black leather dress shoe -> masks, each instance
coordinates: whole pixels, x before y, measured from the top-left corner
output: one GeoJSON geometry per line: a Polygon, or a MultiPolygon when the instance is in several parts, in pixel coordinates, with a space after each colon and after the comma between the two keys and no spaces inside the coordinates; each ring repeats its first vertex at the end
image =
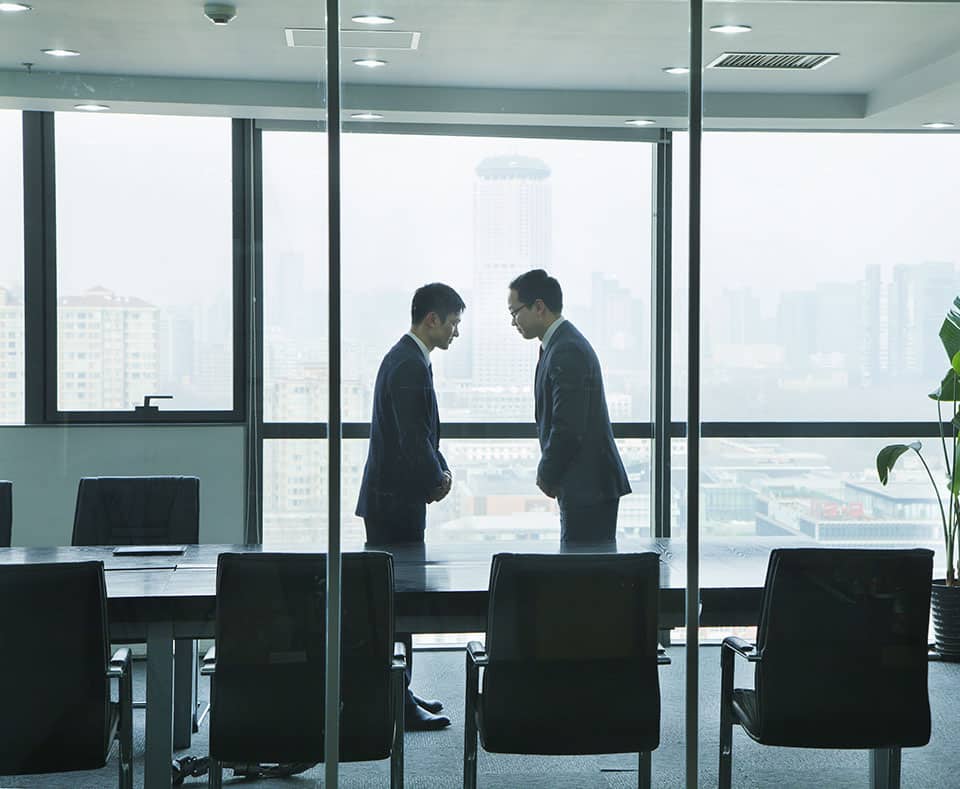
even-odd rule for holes
{"type": "Polygon", "coordinates": [[[405,731],[417,731],[438,730],[449,726],[451,722],[447,716],[433,714],[415,704],[405,704],[405,731]]]}
{"type": "Polygon", "coordinates": [[[430,700],[421,698],[410,690],[409,696],[416,705],[429,712],[435,714],[439,712],[443,709],[443,703],[438,700],[430,700]]]}

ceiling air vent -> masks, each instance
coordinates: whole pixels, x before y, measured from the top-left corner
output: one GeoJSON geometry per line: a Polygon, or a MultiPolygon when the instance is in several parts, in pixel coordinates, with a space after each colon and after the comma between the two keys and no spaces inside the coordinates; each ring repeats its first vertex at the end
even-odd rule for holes
{"type": "Polygon", "coordinates": [[[814,70],[838,57],[838,53],[767,53],[759,52],[749,53],[740,52],[736,53],[724,53],[707,65],[708,68],[737,69],[789,70],[814,70]]]}
{"type": "MultiPolygon", "coordinates": [[[[421,34],[415,31],[343,30],[341,34],[341,47],[346,48],[389,50],[417,50],[421,34]]],[[[290,47],[322,47],[326,46],[324,29],[314,28],[285,28],[286,44],[290,47]]]]}

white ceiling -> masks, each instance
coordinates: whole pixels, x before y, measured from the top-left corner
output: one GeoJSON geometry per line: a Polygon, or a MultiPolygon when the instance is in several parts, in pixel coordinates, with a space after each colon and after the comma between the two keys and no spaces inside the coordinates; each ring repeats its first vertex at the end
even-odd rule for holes
{"type": "MultiPolygon", "coordinates": [[[[686,125],[686,78],[666,75],[661,67],[688,62],[688,9],[679,0],[342,0],[343,27],[358,28],[348,17],[359,12],[389,14],[398,20],[390,29],[421,33],[417,50],[357,49],[343,50],[344,109],[381,111],[385,123],[445,123],[623,127],[623,119],[640,116],[674,128],[686,125]],[[366,71],[351,64],[352,57],[387,58],[387,67],[366,71]]],[[[200,0],[29,0],[34,10],[23,14],[0,14],[0,106],[27,109],[69,109],[80,100],[106,102],[114,111],[171,112],[294,120],[322,118],[325,49],[287,47],[285,28],[323,28],[325,11],[320,0],[237,0],[237,18],[224,28],[205,20],[200,0]],[[39,51],[53,46],[80,50],[80,57],[56,60],[39,51]]],[[[840,57],[820,69],[807,73],[705,72],[706,125],[719,128],[913,129],[928,120],[960,121],[960,3],[915,2],[796,0],[789,2],[707,2],[705,23],[737,22],[752,25],[752,33],[733,36],[704,34],[705,63],[724,51],[839,52],[840,57]]]]}

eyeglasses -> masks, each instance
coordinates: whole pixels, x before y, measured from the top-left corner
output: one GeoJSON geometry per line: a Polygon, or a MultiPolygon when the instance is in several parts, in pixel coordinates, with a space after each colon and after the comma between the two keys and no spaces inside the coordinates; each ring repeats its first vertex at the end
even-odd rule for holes
{"type": "Polygon", "coordinates": [[[509,312],[511,316],[512,320],[515,320],[518,313],[523,309],[530,306],[529,304],[523,303],[515,308],[508,308],[509,312]]]}

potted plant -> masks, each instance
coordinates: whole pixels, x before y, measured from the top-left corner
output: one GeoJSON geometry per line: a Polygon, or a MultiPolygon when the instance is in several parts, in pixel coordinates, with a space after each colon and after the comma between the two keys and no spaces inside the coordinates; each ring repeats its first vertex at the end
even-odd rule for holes
{"type": "Polygon", "coordinates": [[[919,440],[909,444],[895,444],[884,447],[877,455],[877,469],[881,483],[886,486],[891,471],[900,457],[912,451],[919,458],[933,486],[939,505],[945,543],[946,579],[934,581],[931,600],[937,649],[943,659],[960,662],[960,584],[957,561],[957,538],[960,525],[960,417],[960,297],[956,297],[943,323],[939,335],[950,365],[938,388],[928,396],[937,403],[939,433],[946,471],[945,483],[938,483],[922,454],[919,440]],[[949,420],[945,429],[943,403],[950,405],[949,420]]]}

